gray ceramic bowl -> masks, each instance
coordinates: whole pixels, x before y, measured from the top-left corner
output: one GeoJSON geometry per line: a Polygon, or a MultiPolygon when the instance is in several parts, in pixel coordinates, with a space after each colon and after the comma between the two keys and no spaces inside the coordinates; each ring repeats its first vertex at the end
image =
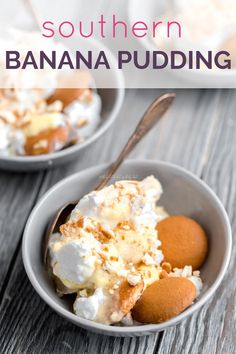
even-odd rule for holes
{"type": "Polygon", "coordinates": [[[0,156],[0,169],[15,171],[30,171],[50,168],[70,161],[78,157],[80,153],[104,134],[115,120],[123,103],[124,93],[124,80],[122,72],[116,69],[116,61],[112,53],[104,45],[93,39],[89,39],[86,41],[81,41],[76,35],[71,42],[67,42],[72,51],[79,48],[85,52],[92,49],[95,54],[100,50],[104,50],[107,54],[107,56],[111,65],[111,69],[104,72],[94,70],[92,74],[96,84],[96,87],[101,88],[97,90],[101,97],[102,101],[101,123],[95,133],[82,143],[78,144],[57,152],[49,154],[37,156],[0,156]],[[106,87],[112,87],[110,88],[104,88],[106,87]]]}
{"type": "Polygon", "coordinates": [[[154,324],[131,327],[108,326],[80,318],[73,314],[69,309],[69,305],[65,300],[58,297],[55,291],[53,284],[46,271],[42,262],[41,245],[45,229],[48,222],[58,209],[66,202],[80,198],[94,187],[108,165],[97,166],[83,171],[63,180],[50,189],[35,207],[30,216],[25,229],[23,240],[23,260],[27,274],[34,288],[46,303],[58,313],[70,321],[79,326],[92,331],[104,334],[118,336],[137,336],[150,334],[159,331],[176,324],[195,312],[212,296],[221,282],[229,263],[231,251],[231,229],[227,215],[220,201],[208,186],[193,175],[180,167],[163,162],[145,161],[129,161],[122,166],[116,175],[117,179],[141,179],[152,174],[159,179],[163,186],[164,192],[159,203],[171,214],[183,214],[193,218],[203,225],[209,237],[210,248],[208,257],[200,272],[205,286],[201,294],[194,304],[177,317],[161,324],[154,324]]]}

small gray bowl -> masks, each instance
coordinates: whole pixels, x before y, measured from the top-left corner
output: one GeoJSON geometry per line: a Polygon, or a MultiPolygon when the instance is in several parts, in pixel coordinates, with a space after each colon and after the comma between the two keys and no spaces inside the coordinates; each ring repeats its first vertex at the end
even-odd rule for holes
{"type": "Polygon", "coordinates": [[[87,39],[86,41],[82,41],[77,35],[71,41],[67,41],[67,45],[72,51],[79,48],[85,52],[92,50],[95,54],[101,50],[106,52],[111,68],[111,69],[104,72],[97,70],[93,70],[92,73],[97,89],[102,101],[101,122],[94,134],[93,134],[83,142],[53,153],[35,156],[0,156],[0,169],[20,172],[23,171],[31,171],[51,168],[68,162],[76,158],[90,145],[102,136],[110,127],[117,117],[122,105],[124,97],[124,78],[122,72],[116,69],[116,59],[109,49],[95,39],[87,39]]]}
{"type": "Polygon", "coordinates": [[[229,264],[232,242],[231,227],[223,205],[214,193],[206,184],[184,169],[169,163],[150,161],[129,161],[123,164],[114,178],[119,179],[142,179],[151,174],[158,178],[162,184],[164,191],[159,204],[165,207],[169,214],[182,214],[193,218],[203,225],[208,235],[209,241],[209,252],[207,260],[201,270],[201,274],[204,284],[203,290],[195,303],[175,318],[160,324],[153,324],[130,327],[110,326],[97,323],[78,317],[70,311],[70,304],[64,299],[58,297],[51,280],[43,264],[41,248],[44,232],[49,221],[60,207],[67,202],[80,198],[94,188],[99,179],[104,173],[108,165],[102,165],[87,169],[63,180],[50,189],[34,208],[29,218],[24,232],[22,249],[25,268],[32,285],[45,302],[59,314],[75,324],[91,331],[114,336],[137,336],[146,335],[160,331],[172,326],[185,319],[201,307],[215,292],[221,282],[229,264]]]}

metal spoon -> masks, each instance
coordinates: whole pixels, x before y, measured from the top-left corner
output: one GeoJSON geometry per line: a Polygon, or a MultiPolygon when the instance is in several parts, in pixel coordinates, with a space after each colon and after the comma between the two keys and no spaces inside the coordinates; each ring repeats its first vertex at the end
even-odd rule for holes
{"type": "MultiPolygon", "coordinates": [[[[134,148],[137,144],[152,128],[162,117],[171,105],[176,95],[173,93],[168,93],[159,97],[151,104],[142,117],[135,130],[122,150],[115,162],[111,164],[107,171],[98,184],[98,185],[93,189],[97,191],[102,189],[106,185],[113,175],[117,170],[121,164],[134,148]]],[[[78,201],[70,202],[63,206],[56,214],[49,224],[49,225],[45,234],[43,245],[43,251],[44,263],[47,264],[48,245],[51,235],[59,230],[59,226],[63,224],[66,218],[74,208],[78,201]]]]}

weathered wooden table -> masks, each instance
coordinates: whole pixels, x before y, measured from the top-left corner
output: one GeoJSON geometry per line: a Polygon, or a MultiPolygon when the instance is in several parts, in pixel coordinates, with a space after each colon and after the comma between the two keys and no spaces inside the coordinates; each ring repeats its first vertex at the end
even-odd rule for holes
{"type": "MultiPolygon", "coordinates": [[[[236,343],[235,335],[236,325],[236,295],[235,248],[233,253],[229,270],[222,284],[211,301],[193,316],[177,326],[152,336],[137,338],[114,338],[90,333],[73,325],[57,315],[39,298],[29,282],[23,267],[21,253],[21,238],[26,221],[32,208],[45,191],[62,178],[92,165],[113,160],[131,132],[143,110],[161,92],[156,90],[127,90],[123,108],[115,124],[105,137],[99,141],[81,156],[77,162],[51,171],[23,174],[0,172],[0,322],[0,353],[96,353],[111,354],[116,353],[175,354],[202,353],[206,354],[217,353],[236,353],[236,343]]],[[[236,190],[236,91],[221,91],[190,90],[186,91],[177,91],[177,98],[175,104],[158,126],[141,142],[131,157],[137,159],[159,159],[176,163],[189,169],[207,182],[215,191],[223,202],[230,216],[234,235],[236,223],[236,210],[235,206],[236,190]]]]}

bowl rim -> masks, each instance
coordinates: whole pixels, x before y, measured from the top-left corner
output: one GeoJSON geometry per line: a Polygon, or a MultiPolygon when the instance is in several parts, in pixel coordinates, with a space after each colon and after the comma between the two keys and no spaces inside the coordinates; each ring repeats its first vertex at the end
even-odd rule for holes
{"type": "Polygon", "coordinates": [[[27,164],[31,165],[33,163],[47,162],[59,159],[77,152],[83,149],[94,142],[106,132],[113,123],[117,117],[120,110],[122,106],[125,94],[125,81],[124,76],[122,71],[116,69],[116,60],[114,55],[108,47],[98,40],[94,38],[88,38],[86,41],[96,48],[100,50],[102,49],[108,53],[112,67],[114,67],[114,71],[117,83],[117,87],[111,88],[97,87],[98,91],[101,90],[114,90],[117,92],[115,101],[113,106],[107,118],[103,124],[101,124],[95,132],[83,142],[72,146],[62,150],[57,151],[52,153],[34,156],[0,156],[0,161],[5,162],[10,162],[27,164]]]}
{"type": "Polygon", "coordinates": [[[221,283],[229,265],[232,249],[232,235],[230,223],[228,216],[222,203],[218,197],[206,183],[191,172],[182,167],[172,163],[155,160],[127,160],[124,164],[131,167],[135,165],[150,166],[154,164],[165,167],[168,167],[185,175],[200,185],[211,197],[218,207],[222,217],[226,231],[225,233],[226,241],[226,250],[222,262],[220,270],[213,284],[206,291],[201,298],[179,315],[165,322],[158,324],[148,324],[132,326],[112,326],[98,323],[84,319],[63,308],[52,299],[40,285],[31,266],[27,245],[30,234],[30,230],[31,226],[34,222],[35,215],[50,195],[57,192],[58,189],[63,185],[68,183],[72,180],[78,178],[81,174],[89,172],[92,174],[99,169],[103,169],[109,166],[109,164],[102,164],[85,169],[61,180],[48,190],[40,199],[33,209],[26,224],[23,236],[22,245],[22,251],[24,267],[27,274],[32,285],[40,297],[55,311],[63,317],[84,328],[102,332],[109,335],[112,333],[116,335],[141,335],[145,332],[149,333],[163,330],[178,323],[191,315],[209,300],[221,283]]]}

